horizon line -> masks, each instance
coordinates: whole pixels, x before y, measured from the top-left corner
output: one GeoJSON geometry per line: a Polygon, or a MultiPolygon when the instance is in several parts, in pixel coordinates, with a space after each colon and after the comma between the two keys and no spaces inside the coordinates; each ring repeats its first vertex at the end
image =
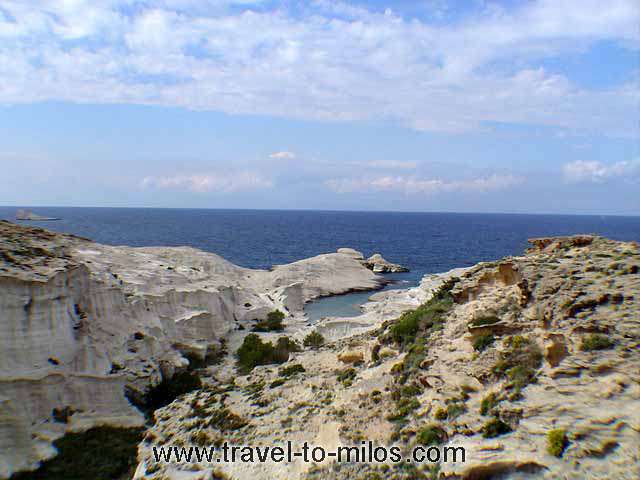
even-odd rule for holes
{"type": "Polygon", "coordinates": [[[73,206],[51,205],[0,205],[0,208],[30,209],[37,208],[57,208],[80,209],[124,209],[171,210],[207,210],[230,211],[264,211],[287,212],[316,212],[339,213],[369,213],[424,214],[447,214],[470,215],[519,215],[542,216],[573,216],[596,217],[608,217],[639,218],[640,215],[609,213],[565,213],[533,212],[521,212],[489,211],[485,212],[471,211],[448,211],[444,210],[438,211],[406,210],[374,210],[342,209],[293,208],[259,208],[207,207],[167,207],[133,206],[73,206]]]}

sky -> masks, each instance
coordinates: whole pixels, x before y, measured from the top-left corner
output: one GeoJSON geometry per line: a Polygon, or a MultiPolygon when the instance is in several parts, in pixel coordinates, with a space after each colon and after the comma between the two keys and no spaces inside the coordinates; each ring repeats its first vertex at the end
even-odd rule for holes
{"type": "Polygon", "coordinates": [[[395,0],[329,1],[215,0],[0,0],[0,205],[313,209],[598,214],[640,215],[640,3],[636,0],[395,0]]]}

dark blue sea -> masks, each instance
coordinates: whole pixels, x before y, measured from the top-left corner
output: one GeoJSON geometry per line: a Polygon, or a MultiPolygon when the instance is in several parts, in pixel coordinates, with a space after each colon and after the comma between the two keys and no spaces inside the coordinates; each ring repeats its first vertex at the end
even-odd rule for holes
{"type": "MultiPolygon", "coordinates": [[[[181,209],[28,207],[37,214],[62,218],[58,221],[25,222],[58,231],[76,234],[104,244],[138,246],[173,246],[186,245],[216,253],[236,264],[252,268],[265,268],[336,250],[341,247],[353,247],[368,256],[380,252],[387,260],[410,267],[411,273],[394,275],[397,287],[415,285],[425,273],[433,273],[522,253],[531,237],[585,233],[596,233],[615,239],[640,241],[640,217],[497,214],[358,212],[181,209]]],[[[312,318],[330,314],[355,314],[354,307],[366,300],[366,293],[326,299],[311,304],[307,311],[312,318]]],[[[0,207],[0,219],[14,220],[17,207],[0,207]]]]}

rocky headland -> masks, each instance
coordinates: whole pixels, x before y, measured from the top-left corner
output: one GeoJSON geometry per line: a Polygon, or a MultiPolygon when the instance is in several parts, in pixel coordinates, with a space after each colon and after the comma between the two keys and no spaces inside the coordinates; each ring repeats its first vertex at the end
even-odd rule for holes
{"type": "Polygon", "coordinates": [[[0,221],[0,479],[17,471],[36,468],[41,461],[57,454],[52,443],[66,433],[83,431],[99,425],[127,427],[144,426],[144,410],[151,390],[181,373],[225,356],[237,343],[237,338],[275,310],[284,313],[284,324],[292,333],[305,323],[303,304],[313,298],[352,291],[378,289],[387,281],[345,253],[326,254],[285,265],[275,266],[270,271],[241,268],[218,256],[191,248],[132,248],[101,245],[82,238],[0,221]]]}
{"type": "MultiPolygon", "coordinates": [[[[303,303],[319,296],[379,288],[385,280],[362,254],[349,248],[264,271],[240,268],[213,254],[189,248],[137,248],[104,246],[76,237],[0,223],[0,478],[35,467],[65,449],[62,441],[109,426],[139,435],[130,473],[119,478],[156,479],[355,479],[638,478],[640,437],[640,253],[637,244],[587,236],[535,239],[526,254],[427,277],[414,289],[375,292],[359,317],[325,319],[311,326],[304,317],[303,303]],[[417,444],[464,446],[467,461],[434,465],[338,463],[157,463],[153,458],[152,447],[175,445],[275,445],[290,441],[334,448],[367,440],[408,450],[417,444]],[[197,381],[184,381],[184,375],[196,375],[197,381]],[[186,382],[188,388],[166,392],[186,382]]],[[[66,478],[49,475],[19,478],[66,478]]]]}

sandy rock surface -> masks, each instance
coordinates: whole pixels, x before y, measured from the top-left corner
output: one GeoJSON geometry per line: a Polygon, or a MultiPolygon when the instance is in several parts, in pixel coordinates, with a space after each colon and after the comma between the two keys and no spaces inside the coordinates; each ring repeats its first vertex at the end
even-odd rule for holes
{"type": "Polygon", "coordinates": [[[535,240],[528,254],[425,278],[419,287],[402,291],[385,291],[373,295],[362,316],[348,319],[329,319],[314,327],[329,340],[324,346],[294,354],[285,365],[256,367],[249,375],[237,375],[231,363],[209,371],[217,386],[187,395],[156,413],[158,420],[139,447],[139,464],[135,478],[205,478],[268,479],[438,478],[483,479],[496,478],[635,479],[639,477],[640,417],[640,257],[637,244],[612,241],[597,237],[581,236],[535,240]],[[359,444],[363,439],[408,450],[435,432],[444,446],[464,446],[467,461],[416,466],[345,463],[185,464],[164,465],[152,461],[151,446],[190,445],[204,438],[207,444],[270,445],[305,441],[328,448],[359,444]],[[210,424],[223,411],[232,413],[243,422],[210,424]],[[296,375],[283,376],[283,368],[298,365],[296,375]],[[561,443],[550,441],[558,431],[561,443]]]}

